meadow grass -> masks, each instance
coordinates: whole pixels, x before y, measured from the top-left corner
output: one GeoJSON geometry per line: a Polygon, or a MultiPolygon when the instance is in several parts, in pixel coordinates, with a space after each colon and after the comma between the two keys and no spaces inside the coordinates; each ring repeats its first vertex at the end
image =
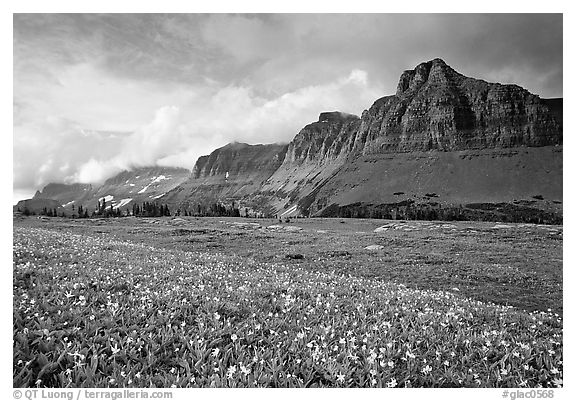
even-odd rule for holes
{"type": "Polygon", "coordinates": [[[60,230],[15,226],[13,250],[13,385],[17,387],[387,387],[562,387],[562,318],[550,312],[526,312],[515,308],[477,301],[450,292],[410,289],[403,285],[332,271],[315,271],[282,261],[263,261],[215,251],[193,252],[110,238],[107,234],[79,235],[65,229],[60,230]]]}

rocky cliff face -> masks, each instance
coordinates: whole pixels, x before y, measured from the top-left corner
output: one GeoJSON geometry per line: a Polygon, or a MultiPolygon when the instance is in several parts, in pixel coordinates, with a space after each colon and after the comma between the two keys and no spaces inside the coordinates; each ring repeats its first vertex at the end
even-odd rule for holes
{"type": "Polygon", "coordinates": [[[263,185],[284,161],[288,145],[279,144],[261,145],[250,145],[243,143],[232,143],[214,151],[209,155],[200,157],[196,163],[191,176],[187,181],[167,194],[164,200],[181,209],[196,210],[197,204],[211,204],[219,201],[226,203],[234,201],[243,200],[243,206],[252,206],[256,202],[261,208],[265,208],[267,204],[267,199],[261,200],[258,195],[262,189],[263,185]]]}
{"type": "Polygon", "coordinates": [[[336,159],[343,154],[348,154],[350,150],[346,146],[349,139],[359,127],[360,119],[355,115],[338,112],[325,112],[320,114],[318,121],[307,125],[298,133],[288,146],[287,152],[283,167],[288,168],[301,165],[307,163],[314,163],[321,164],[336,159]]]}
{"type": "Polygon", "coordinates": [[[221,148],[217,149],[207,156],[203,156],[198,159],[192,173],[193,179],[204,179],[212,177],[228,175],[227,179],[231,180],[235,180],[241,177],[245,178],[253,175],[269,177],[283,162],[286,152],[287,145],[270,144],[272,145],[250,145],[243,143],[231,143],[221,148]]]}
{"type": "Polygon", "coordinates": [[[269,203],[278,211],[291,207],[297,199],[309,193],[311,189],[332,176],[339,167],[344,164],[350,153],[349,142],[359,127],[360,121],[359,116],[335,111],[321,113],[317,121],[305,126],[287,146],[286,156],[283,162],[279,167],[266,181],[262,187],[261,191],[269,196],[269,203]]]}
{"type": "Polygon", "coordinates": [[[502,85],[466,77],[456,72],[440,59],[434,59],[405,72],[400,77],[396,94],[379,99],[364,113],[352,147],[356,151],[367,154],[437,150],[446,151],[524,146],[535,147],[562,144],[562,121],[547,102],[516,85],[502,85]]]}

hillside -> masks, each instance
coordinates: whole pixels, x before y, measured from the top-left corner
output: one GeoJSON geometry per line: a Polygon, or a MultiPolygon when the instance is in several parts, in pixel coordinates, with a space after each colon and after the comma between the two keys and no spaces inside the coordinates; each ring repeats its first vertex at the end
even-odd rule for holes
{"type": "Polygon", "coordinates": [[[198,205],[207,205],[212,203],[225,201],[230,202],[240,200],[244,207],[248,206],[254,209],[266,209],[268,204],[267,198],[262,201],[261,192],[262,186],[284,161],[287,149],[286,145],[273,144],[269,145],[250,145],[242,143],[232,143],[216,150],[209,155],[200,157],[197,162],[189,179],[167,194],[163,200],[177,208],[195,211],[198,205]]]}
{"type": "Polygon", "coordinates": [[[32,199],[19,202],[18,206],[28,205],[31,211],[40,212],[44,206],[49,204],[62,210],[69,214],[75,209],[82,205],[84,209],[91,211],[96,209],[99,201],[105,199],[107,204],[115,208],[130,209],[134,203],[149,202],[163,202],[162,197],[188,179],[190,171],[186,169],[167,167],[145,167],[122,172],[108,179],[101,185],[97,186],[82,184],[58,184],[52,183],[45,186],[42,191],[38,191],[32,199]]]}

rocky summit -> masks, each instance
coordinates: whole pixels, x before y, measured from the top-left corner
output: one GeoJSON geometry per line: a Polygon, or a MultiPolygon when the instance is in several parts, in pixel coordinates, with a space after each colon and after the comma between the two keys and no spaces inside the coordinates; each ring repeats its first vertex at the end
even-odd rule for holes
{"type": "Polygon", "coordinates": [[[439,58],[418,65],[415,69],[406,71],[401,75],[396,94],[379,99],[362,116],[362,122],[354,141],[354,148],[364,154],[388,152],[403,152],[436,150],[447,151],[524,146],[562,145],[562,126],[545,101],[516,85],[502,85],[466,77],[455,71],[439,58]]]}
{"type": "MultiPolygon", "coordinates": [[[[175,210],[195,212],[208,204],[233,204],[247,212],[278,216],[305,215],[400,218],[444,218],[450,209],[449,218],[511,220],[538,222],[555,222],[562,216],[562,99],[543,99],[516,85],[493,83],[464,76],[438,58],[420,64],[400,75],[396,93],[379,99],[359,117],[339,111],[321,112],[317,121],[304,126],[289,144],[252,145],[232,143],[199,158],[192,172],[175,173],[178,178],[147,196],[153,199],[160,197],[175,210]]],[[[65,201],[100,197],[105,193],[121,193],[122,199],[131,198],[124,192],[128,178],[124,176],[109,179],[103,188],[49,185],[37,196],[65,201]]],[[[149,177],[154,181],[167,175],[159,172],[149,177]]]]}

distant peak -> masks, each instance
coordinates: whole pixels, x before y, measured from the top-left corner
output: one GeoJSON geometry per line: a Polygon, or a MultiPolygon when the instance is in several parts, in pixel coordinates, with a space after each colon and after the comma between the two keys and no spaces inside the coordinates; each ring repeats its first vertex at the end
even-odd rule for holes
{"type": "Polygon", "coordinates": [[[320,113],[319,117],[318,122],[335,122],[344,120],[349,119],[358,119],[359,117],[355,115],[347,113],[345,113],[337,111],[334,111],[330,112],[324,112],[320,113]]]}
{"type": "Polygon", "coordinates": [[[242,142],[234,141],[230,143],[229,143],[222,148],[241,148],[246,147],[251,145],[242,142]]]}
{"type": "Polygon", "coordinates": [[[454,77],[460,75],[449,66],[445,61],[440,58],[434,58],[434,59],[418,64],[414,69],[404,71],[401,76],[398,85],[396,94],[400,95],[406,92],[417,89],[429,80],[433,80],[437,82],[446,81],[451,77],[454,77]]]}
{"type": "Polygon", "coordinates": [[[448,66],[447,65],[443,59],[439,58],[434,58],[434,59],[429,61],[429,63],[434,64],[444,65],[448,66]]]}

